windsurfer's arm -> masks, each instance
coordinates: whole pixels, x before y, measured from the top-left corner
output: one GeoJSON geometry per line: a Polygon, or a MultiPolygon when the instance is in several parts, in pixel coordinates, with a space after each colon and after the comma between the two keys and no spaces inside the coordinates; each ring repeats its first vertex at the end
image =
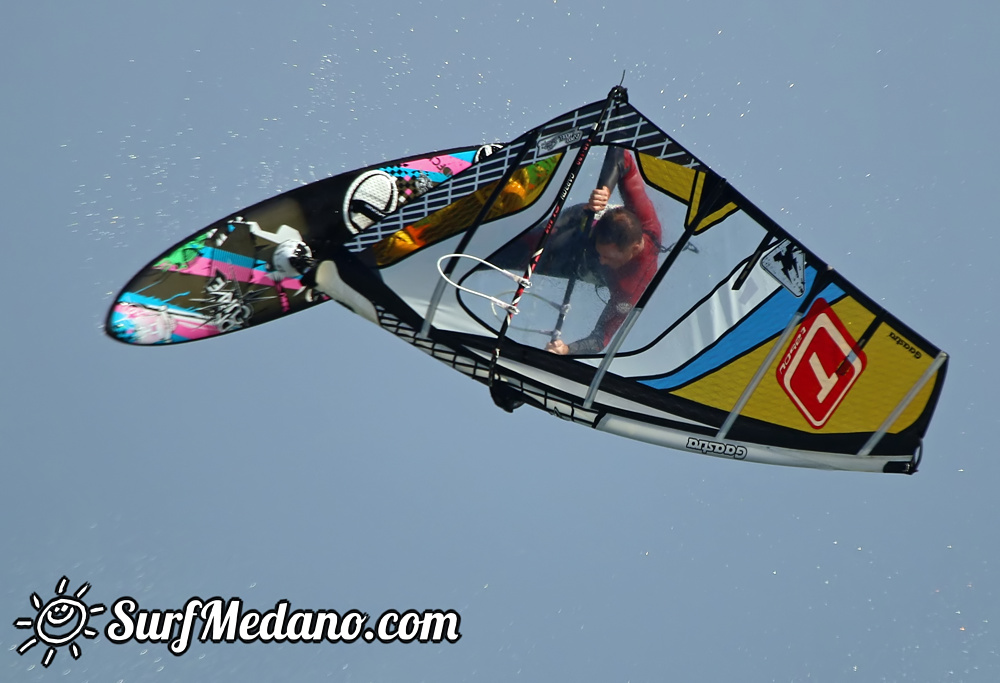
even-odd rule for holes
{"type": "Polygon", "coordinates": [[[654,206],[646,192],[646,187],[633,155],[627,152],[623,159],[623,172],[618,187],[623,199],[625,206],[639,218],[643,231],[649,233],[658,243],[661,238],[661,225],[654,206]]]}
{"type": "Polygon", "coordinates": [[[609,302],[606,307],[593,331],[586,337],[567,344],[561,340],[550,341],[545,347],[547,351],[560,355],[581,355],[598,354],[609,343],[614,332],[621,323],[623,316],[618,315],[615,304],[609,302]]]}

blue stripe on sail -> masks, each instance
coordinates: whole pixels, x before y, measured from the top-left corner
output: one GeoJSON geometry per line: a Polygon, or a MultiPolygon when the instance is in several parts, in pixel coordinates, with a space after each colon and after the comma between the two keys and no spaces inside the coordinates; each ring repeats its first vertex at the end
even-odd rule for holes
{"type": "MultiPolygon", "coordinates": [[[[686,383],[721,367],[782,332],[801,304],[800,300],[782,286],[768,301],[730,330],[714,345],[681,369],[657,378],[639,382],[656,389],[671,389],[686,383]]],[[[844,290],[831,283],[817,297],[832,302],[844,296],[844,290]]],[[[816,273],[814,268],[806,268],[806,292],[811,287],[816,273]]]]}

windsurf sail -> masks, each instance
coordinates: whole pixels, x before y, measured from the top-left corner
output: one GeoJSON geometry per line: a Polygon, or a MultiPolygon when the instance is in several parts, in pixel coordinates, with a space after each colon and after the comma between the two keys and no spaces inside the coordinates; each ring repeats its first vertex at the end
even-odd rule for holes
{"type": "Polygon", "coordinates": [[[509,407],[523,403],[595,429],[672,448],[738,460],[817,468],[913,473],[946,375],[947,355],[852,284],[629,103],[623,91],[570,112],[536,128],[322,254],[315,286],[432,356],[484,384],[498,388],[509,407]],[[623,159],[615,200],[640,237],[619,242],[605,219],[582,232],[579,210],[599,180],[609,150],[623,159]],[[557,329],[570,352],[560,356],[545,349],[557,329]]]}

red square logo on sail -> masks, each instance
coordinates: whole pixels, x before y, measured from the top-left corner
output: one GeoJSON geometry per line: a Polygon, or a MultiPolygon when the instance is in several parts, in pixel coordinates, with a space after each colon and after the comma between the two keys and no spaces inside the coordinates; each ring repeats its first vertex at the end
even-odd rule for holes
{"type": "Polygon", "coordinates": [[[866,357],[827,302],[818,298],[794,336],[785,355],[778,366],[776,374],[778,382],[811,426],[817,430],[826,424],[866,366],[866,357]]]}

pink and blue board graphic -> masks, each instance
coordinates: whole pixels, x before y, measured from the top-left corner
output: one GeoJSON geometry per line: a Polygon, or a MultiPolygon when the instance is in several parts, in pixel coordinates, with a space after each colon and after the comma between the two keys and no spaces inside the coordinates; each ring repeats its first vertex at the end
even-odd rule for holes
{"type": "Polygon", "coordinates": [[[327,297],[302,284],[301,275],[275,266],[275,253],[284,244],[305,244],[315,254],[342,243],[416,197],[473,165],[482,148],[466,148],[410,157],[321,180],[274,197],[205,228],[157,257],[133,278],[116,299],[107,317],[106,332],[119,341],[139,345],[171,344],[209,338],[273,320],[326,301],[327,297]]]}

